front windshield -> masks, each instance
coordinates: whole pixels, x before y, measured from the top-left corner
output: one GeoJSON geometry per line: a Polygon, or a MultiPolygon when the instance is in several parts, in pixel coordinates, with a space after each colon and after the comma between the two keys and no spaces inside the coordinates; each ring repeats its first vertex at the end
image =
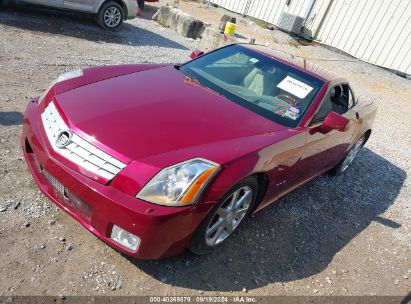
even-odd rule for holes
{"type": "Polygon", "coordinates": [[[196,80],[202,85],[250,110],[267,118],[288,127],[297,127],[306,112],[324,83],[323,81],[299,70],[274,59],[240,45],[234,45],[223,48],[200,57],[182,66],[180,70],[188,76],[196,80]]]}

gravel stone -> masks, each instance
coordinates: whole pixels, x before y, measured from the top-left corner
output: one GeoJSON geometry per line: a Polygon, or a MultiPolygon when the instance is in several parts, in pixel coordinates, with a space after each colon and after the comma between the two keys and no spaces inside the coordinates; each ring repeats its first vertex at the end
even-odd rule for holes
{"type": "Polygon", "coordinates": [[[326,277],[325,279],[328,284],[331,284],[332,282],[329,277],[326,277]]]}
{"type": "Polygon", "coordinates": [[[83,272],[82,279],[87,282],[94,285],[99,294],[104,293],[107,291],[113,291],[121,289],[125,286],[125,282],[122,276],[117,274],[113,274],[113,266],[110,266],[105,263],[97,262],[91,266],[91,268],[87,271],[83,272]]]}
{"type": "Polygon", "coordinates": [[[55,224],[55,220],[53,219],[52,219],[48,221],[48,225],[54,225],[55,224]]]}
{"type": "Polygon", "coordinates": [[[119,281],[116,285],[116,289],[118,290],[122,289],[124,285],[123,282],[119,281]]]}

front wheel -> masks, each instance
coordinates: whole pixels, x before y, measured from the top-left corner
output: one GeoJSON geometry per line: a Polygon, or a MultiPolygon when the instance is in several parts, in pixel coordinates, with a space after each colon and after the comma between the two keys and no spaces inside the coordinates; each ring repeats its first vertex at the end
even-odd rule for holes
{"type": "Polygon", "coordinates": [[[124,19],[124,12],[122,6],[115,2],[106,2],[100,9],[97,17],[98,21],[98,24],[103,28],[107,30],[115,30],[123,23],[124,19]]]}
{"type": "Polygon", "coordinates": [[[188,247],[193,253],[200,255],[208,253],[228,239],[244,220],[249,213],[253,210],[257,200],[258,186],[257,180],[253,177],[248,177],[233,187],[224,195],[210,212],[196,231],[188,247]]]}
{"type": "Polygon", "coordinates": [[[340,162],[340,164],[335,167],[331,172],[334,175],[340,175],[344,173],[349,167],[352,163],[358,154],[365,143],[365,137],[363,134],[363,136],[358,139],[358,140],[348,152],[344,159],[340,162]]]}

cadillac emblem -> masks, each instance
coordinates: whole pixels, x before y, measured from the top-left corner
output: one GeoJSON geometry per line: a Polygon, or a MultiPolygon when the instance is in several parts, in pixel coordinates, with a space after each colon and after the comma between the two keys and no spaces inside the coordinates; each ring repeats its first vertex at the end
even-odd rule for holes
{"type": "Polygon", "coordinates": [[[67,130],[60,132],[57,136],[57,138],[55,143],[56,147],[60,148],[64,148],[65,147],[69,144],[72,137],[72,132],[67,130]]]}

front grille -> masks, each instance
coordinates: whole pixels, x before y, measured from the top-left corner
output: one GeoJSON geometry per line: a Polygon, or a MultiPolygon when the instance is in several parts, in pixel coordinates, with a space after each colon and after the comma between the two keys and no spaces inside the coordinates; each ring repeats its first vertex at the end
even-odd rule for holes
{"type": "Polygon", "coordinates": [[[119,173],[126,165],[117,159],[93,145],[76,134],[74,132],[68,145],[61,148],[56,146],[57,136],[63,131],[69,130],[68,126],[65,123],[58,111],[53,102],[50,102],[41,115],[42,121],[48,138],[54,150],[67,159],[90,172],[109,180],[119,173]]]}
{"type": "Polygon", "coordinates": [[[56,190],[58,192],[64,196],[66,197],[67,195],[67,189],[56,179],[45,170],[43,172],[46,177],[48,180],[56,190]]]}
{"type": "Polygon", "coordinates": [[[89,221],[90,221],[91,216],[92,212],[92,208],[86,203],[71,192],[49,173],[45,170],[42,171],[52,186],[55,188],[56,192],[57,192],[63,196],[67,204],[68,204],[72,207],[77,210],[79,215],[80,215],[85,219],[89,221]]]}

